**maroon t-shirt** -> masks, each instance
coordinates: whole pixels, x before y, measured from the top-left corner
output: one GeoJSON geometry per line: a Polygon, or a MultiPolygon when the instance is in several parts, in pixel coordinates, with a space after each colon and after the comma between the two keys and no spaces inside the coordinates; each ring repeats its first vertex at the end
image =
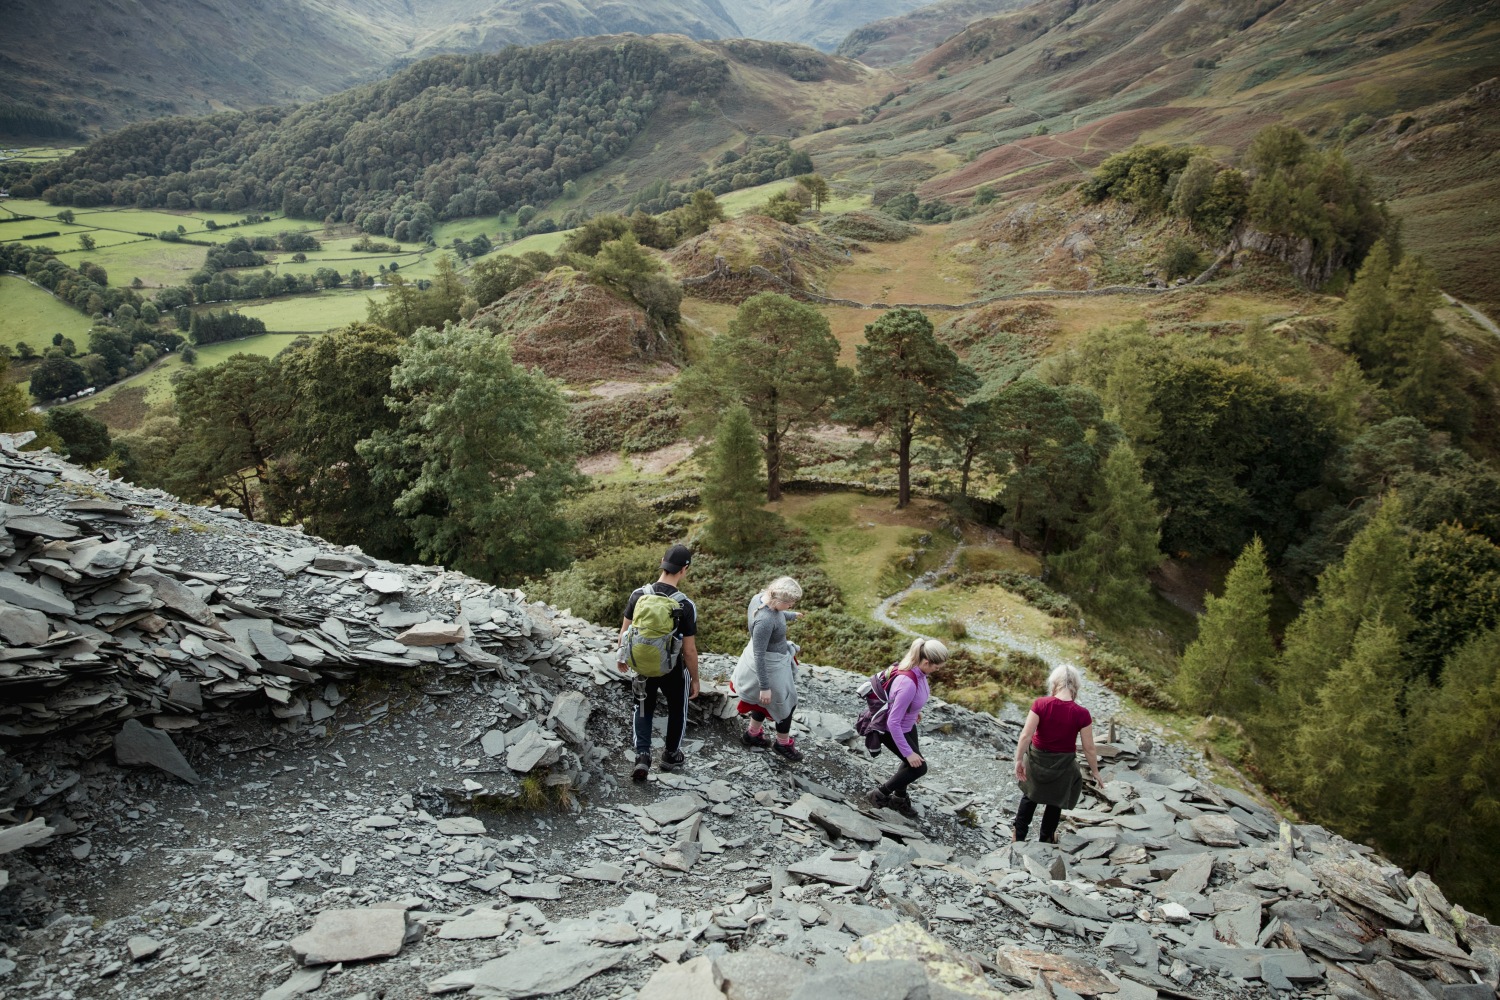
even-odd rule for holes
{"type": "Polygon", "coordinates": [[[1042,751],[1065,753],[1075,752],[1077,733],[1092,724],[1091,713],[1076,702],[1061,700],[1050,695],[1038,699],[1031,705],[1031,711],[1037,714],[1040,720],[1032,744],[1042,751]]]}

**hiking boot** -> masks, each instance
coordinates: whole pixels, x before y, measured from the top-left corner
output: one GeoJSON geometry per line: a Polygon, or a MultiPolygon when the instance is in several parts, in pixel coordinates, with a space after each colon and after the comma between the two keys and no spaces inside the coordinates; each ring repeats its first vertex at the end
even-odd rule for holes
{"type": "Polygon", "coordinates": [[[891,797],[878,787],[867,794],[866,799],[874,808],[889,808],[891,804],[891,797]]]}
{"type": "Polygon", "coordinates": [[[677,751],[664,751],[662,757],[660,766],[663,771],[676,771],[682,768],[685,764],[686,759],[685,754],[679,750],[677,751]]]}
{"type": "Polygon", "coordinates": [[[636,782],[642,782],[646,781],[652,762],[652,756],[648,753],[646,754],[637,754],[634,767],[632,773],[632,779],[636,782]]]}
{"type": "Polygon", "coordinates": [[[795,739],[790,739],[784,743],[778,740],[772,744],[772,752],[793,763],[802,761],[805,755],[795,747],[795,739]]]}
{"type": "Polygon", "coordinates": [[[766,735],[764,731],[758,734],[752,734],[747,731],[742,733],[741,739],[742,745],[753,750],[765,750],[770,748],[772,744],[772,740],[766,735]]]}
{"type": "Polygon", "coordinates": [[[907,817],[916,818],[917,813],[909,797],[903,794],[892,794],[888,796],[891,807],[895,808],[899,812],[907,817]]]}

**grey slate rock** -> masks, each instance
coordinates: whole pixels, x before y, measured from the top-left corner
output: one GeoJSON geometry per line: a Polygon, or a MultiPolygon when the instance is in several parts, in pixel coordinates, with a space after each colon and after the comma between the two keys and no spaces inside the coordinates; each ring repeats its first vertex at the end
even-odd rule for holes
{"type": "Polygon", "coordinates": [[[846,805],[819,798],[815,800],[809,812],[809,817],[815,822],[836,834],[867,843],[879,843],[882,835],[880,828],[868,818],[846,805]]]}
{"type": "Polygon", "coordinates": [[[591,713],[592,707],[585,695],[578,691],[568,690],[558,695],[554,700],[547,720],[553,723],[555,731],[562,737],[575,745],[583,743],[586,738],[586,727],[591,713]]]}
{"type": "Polygon", "coordinates": [[[798,988],[790,994],[789,1000],[827,1000],[832,997],[857,997],[861,1000],[930,1000],[926,971],[919,962],[908,960],[878,960],[860,962],[827,972],[816,972],[806,978],[798,988]]]}
{"type": "Polygon", "coordinates": [[[75,613],[75,604],[66,598],[42,587],[29,583],[13,573],[6,571],[0,571],[0,599],[16,607],[38,611],[48,614],[72,617],[75,613]]]}
{"type": "Polygon", "coordinates": [[[124,765],[144,765],[153,766],[190,784],[198,784],[200,779],[175,745],[167,733],[145,727],[137,720],[131,719],[126,721],[114,738],[114,750],[117,763],[124,765]]]}
{"type": "Polygon", "coordinates": [[[668,826],[682,821],[707,807],[707,803],[695,793],[685,793],[664,799],[646,806],[644,810],[651,820],[661,826],[668,826]]]}
{"type": "Polygon", "coordinates": [[[49,632],[46,617],[40,611],[19,607],[8,603],[0,602],[0,639],[12,646],[34,646],[46,642],[49,632]]]}
{"type": "Polygon", "coordinates": [[[357,909],[325,910],[318,915],[311,929],[288,943],[298,961],[305,965],[318,965],[390,957],[399,954],[406,937],[406,915],[404,909],[357,909]]]}
{"type": "Polygon", "coordinates": [[[429,992],[438,993],[472,986],[469,996],[523,998],[549,995],[569,990],[590,977],[625,961],[629,956],[628,952],[569,943],[554,945],[537,945],[520,948],[476,968],[454,972],[428,984],[429,992]]]}
{"type": "Polygon", "coordinates": [[[144,584],[150,587],[154,597],[162,602],[167,607],[201,624],[212,625],[216,623],[216,618],[205,602],[183,583],[150,567],[143,567],[135,570],[129,575],[132,582],[144,584]]]}
{"type": "Polygon", "coordinates": [[[789,872],[835,885],[844,885],[862,889],[867,885],[870,879],[870,871],[855,863],[835,861],[825,855],[796,862],[787,867],[789,872]]]}

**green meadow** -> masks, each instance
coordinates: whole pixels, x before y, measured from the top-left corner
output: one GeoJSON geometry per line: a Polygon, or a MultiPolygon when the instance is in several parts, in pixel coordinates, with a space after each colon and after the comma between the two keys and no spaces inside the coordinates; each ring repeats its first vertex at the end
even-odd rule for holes
{"type": "Polygon", "coordinates": [[[0,275],[0,347],[12,350],[20,342],[26,342],[39,353],[50,344],[55,332],[72,339],[81,353],[92,325],[90,318],[55,298],[52,294],[17,276],[0,275]]]}
{"type": "Polygon", "coordinates": [[[245,315],[261,319],[272,333],[267,335],[326,332],[366,318],[368,300],[383,293],[381,289],[356,291],[350,290],[322,291],[318,293],[267,300],[253,300],[202,307],[217,310],[234,309],[245,315]]]}

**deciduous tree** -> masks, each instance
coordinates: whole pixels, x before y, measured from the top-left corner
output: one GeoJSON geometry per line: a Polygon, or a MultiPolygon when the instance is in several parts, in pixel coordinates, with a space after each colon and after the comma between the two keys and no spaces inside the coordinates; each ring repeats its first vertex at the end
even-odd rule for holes
{"type": "Polygon", "coordinates": [[[357,446],[378,486],[396,491],[395,510],[410,521],[418,550],[424,559],[444,563],[491,581],[515,581],[564,561],[568,524],[559,507],[583,483],[574,466],[576,444],[559,387],[544,377],[515,366],[506,343],[482,330],[455,328],[440,332],[424,327],[399,349],[400,362],[391,373],[391,407],[399,417],[395,430],[379,430],[357,446]]]}

